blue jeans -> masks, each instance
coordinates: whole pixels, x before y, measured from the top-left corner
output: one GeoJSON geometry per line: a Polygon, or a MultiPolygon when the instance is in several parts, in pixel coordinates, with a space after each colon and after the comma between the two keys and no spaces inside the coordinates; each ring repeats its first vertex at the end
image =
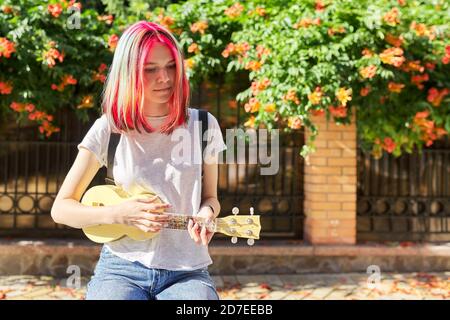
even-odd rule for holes
{"type": "Polygon", "coordinates": [[[138,262],[132,262],[121,258],[113,254],[104,245],[93,275],[87,286],[86,300],[201,300],[219,300],[215,285],[206,267],[191,271],[175,271],[160,269],[149,268],[138,262]]]}

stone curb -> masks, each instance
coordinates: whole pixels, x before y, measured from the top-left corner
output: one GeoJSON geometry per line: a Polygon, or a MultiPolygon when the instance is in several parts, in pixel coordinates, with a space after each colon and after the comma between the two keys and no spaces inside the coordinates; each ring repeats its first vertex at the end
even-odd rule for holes
{"type": "MultiPolygon", "coordinates": [[[[419,244],[406,247],[379,244],[341,245],[309,245],[299,241],[259,241],[255,246],[251,247],[242,244],[234,245],[227,241],[217,240],[211,243],[209,250],[214,262],[210,267],[211,274],[281,274],[318,272],[329,273],[352,272],[365,272],[370,265],[376,265],[385,271],[407,272],[418,271],[432,271],[437,272],[450,270],[450,243],[434,244],[419,244]]],[[[66,270],[69,265],[78,265],[85,275],[93,272],[102,246],[86,240],[77,239],[73,240],[58,239],[38,240],[9,240],[1,239],[0,244],[0,275],[24,274],[57,276],[62,277],[67,276],[66,270]]]]}
{"type": "MultiPolygon", "coordinates": [[[[417,256],[450,257],[450,243],[434,244],[423,244],[406,247],[377,244],[365,245],[307,245],[302,242],[286,241],[275,241],[260,241],[256,246],[238,245],[233,245],[226,241],[216,241],[211,244],[209,250],[211,255],[220,255],[245,256],[252,255],[265,256],[278,255],[301,256],[383,256],[417,256]]],[[[70,251],[71,254],[99,254],[101,246],[86,240],[70,240],[53,239],[49,240],[0,240],[0,256],[13,252],[18,253],[18,251],[24,254],[32,253],[41,254],[64,252],[70,251]]]]}

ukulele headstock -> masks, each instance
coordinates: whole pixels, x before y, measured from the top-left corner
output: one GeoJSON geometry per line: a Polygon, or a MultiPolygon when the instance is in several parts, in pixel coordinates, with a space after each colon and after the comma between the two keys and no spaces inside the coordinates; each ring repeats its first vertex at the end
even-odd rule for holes
{"type": "Polygon", "coordinates": [[[232,237],[231,239],[231,243],[236,244],[239,237],[243,238],[247,238],[247,244],[251,246],[254,244],[254,240],[259,238],[261,228],[260,223],[260,219],[259,215],[254,215],[254,209],[252,206],[250,209],[250,215],[244,215],[238,216],[239,210],[236,206],[232,210],[233,216],[228,216],[223,218],[219,218],[216,227],[217,231],[232,237]]]}

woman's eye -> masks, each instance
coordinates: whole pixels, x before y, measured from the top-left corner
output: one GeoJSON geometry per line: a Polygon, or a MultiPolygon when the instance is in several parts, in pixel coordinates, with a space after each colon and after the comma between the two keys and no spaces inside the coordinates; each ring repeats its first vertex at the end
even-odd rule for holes
{"type": "MultiPolygon", "coordinates": [[[[149,72],[153,73],[158,69],[152,68],[148,69],[145,69],[145,72],[149,72]]],[[[177,66],[175,65],[172,65],[168,66],[168,68],[174,68],[177,66]]]]}

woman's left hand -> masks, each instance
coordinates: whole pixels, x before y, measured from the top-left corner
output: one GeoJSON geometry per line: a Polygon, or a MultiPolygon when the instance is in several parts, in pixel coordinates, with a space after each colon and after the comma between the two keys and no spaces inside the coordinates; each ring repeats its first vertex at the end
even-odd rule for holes
{"type": "MultiPolygon", "coordinates": [[[[212,238],[214,234],[214,232],[209,231],[204,224],[201,228],[199,223],[197,222],[194,223],[193,219],[189,219],[188,227],[188,231],[191,237],[195,243],[199,244],[208,245],[212,238]]],[[[194,218],[199,217],[204,218],[206,222],[211,221],[215,219],[213,211],[208,207],[203,207],[194,218]]]]}

